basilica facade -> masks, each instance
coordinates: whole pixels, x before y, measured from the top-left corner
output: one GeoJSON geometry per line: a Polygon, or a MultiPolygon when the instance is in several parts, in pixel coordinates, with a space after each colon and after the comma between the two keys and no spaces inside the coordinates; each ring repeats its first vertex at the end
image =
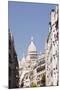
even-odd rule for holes
{"type": "Polygon", "coordinates": [[[41,80],[43,76],[44,74],[45,76],[45,58],[44,53],[40,55],[38,54],[37,49],[34,43],[33,38],[31,38],[31,41],[28,47],[27,51],[27,55],[25,57],[24,54],[22,58],[19,62],[19,73],[20,77],[19,86],[22,87],[29,87],[40,86],[44,85],[41,83],[41,80]]]}

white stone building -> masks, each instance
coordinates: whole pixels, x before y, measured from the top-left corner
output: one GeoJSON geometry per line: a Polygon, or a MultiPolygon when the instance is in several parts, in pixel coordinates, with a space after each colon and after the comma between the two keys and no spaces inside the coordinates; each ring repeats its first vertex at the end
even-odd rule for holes
{"type": "Polygon", "coordinates": [[[40,86],[41,83],[38,83],[41,79],[43,73],[45,73],[45,68],[44,67],[45,66],[45,61],[44,61],[45,59],[44,59],[44,55],[41,54],[41,55],[38,55],[37,50],[35,44],[34,44],[33,38],[31,40],[30,44],[29,45],[27,50],[27,55],[24,57],[24,55],[23,55],[23,58],[19,61],[19,74],[20,74],[20,82],[19,85],[20,87],[31,87],[32,86],[32,83],[35,83],[36,85],[40,86]],[[39,76],[39,81],[37,78],[39,76]],[[39,68],[39,71],[38,71],[39,68]],[[23,82],[23,85],[22,85],[23,82]],[[41,70],[41,69],[43,69],[41,70]],[[41,74],[41,75],[40,75],[41,74]],[[40,75],[40,76],[39,75],[40,75]],[[41,77],[40,76],[41,76],[41,77]]]}
{"type": "MultiPolygon", "coordinates": [[[[38,63],[36,68],[37,76],[37,84],[38,86],[42,86],[43,84],[42,85],[41,80],[43,76],[44,74],[45,76],[45,53],[41,53],[38,58],[38,63]]],[[[44,84],[44,86],[45,86],[45,85],[44,84]]]]}
{"type": "Polygon", "coordinates": [[[59,28],[58,25],[58,19],[59,21],[58,17],[59,19],[58,11],[58,7],[57,5],[55,11],[53,8],[51,11],[51,20],[49,24],[49,32],[47,40],[45,47],[46,53],[45,53],[46,67],[46,86],[57,85],[58,85],[59,79],[58,81],[59,77],[59,73],[58,75],[59,72],[58,68],[59,66],[58,62],[59,64],[59,40],[58,36],[59,38],[58,33],[59,28]]]}

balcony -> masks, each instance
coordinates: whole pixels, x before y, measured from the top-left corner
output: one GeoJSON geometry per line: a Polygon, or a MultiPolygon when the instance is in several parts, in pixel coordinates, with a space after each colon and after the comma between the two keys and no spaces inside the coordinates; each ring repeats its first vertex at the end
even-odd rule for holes
{"type": "Polygon", "coordinates": [[[37,69],[37,73],[44,70],[45,69],[45,65],[41,67],[38,67],[37,69]]]}

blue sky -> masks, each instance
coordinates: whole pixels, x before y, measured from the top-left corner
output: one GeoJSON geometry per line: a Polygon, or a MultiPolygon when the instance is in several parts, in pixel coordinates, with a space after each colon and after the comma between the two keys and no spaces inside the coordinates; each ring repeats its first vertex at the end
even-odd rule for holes
{"type": "Polygon", "coordinates": [[[18,56],[18,60],[19,59],[22,57],[23,53],[26,55],[27,49],[31,39],[31,36],[33,36],[34,40],[34,42],[36,46],[38,53],[41,52],[43,52],[45,47],[44,48],[45,44],[45,39],[47,38],[49,29],[47,28],[49,28],[50,14],[51,9],[55,9],[55,6],[57,5],[51,4],[47,4],[35,3],[19,2],[13,1],[9,1],[8,4],[8,26],[14,37],[16,51],[18,56]]]}

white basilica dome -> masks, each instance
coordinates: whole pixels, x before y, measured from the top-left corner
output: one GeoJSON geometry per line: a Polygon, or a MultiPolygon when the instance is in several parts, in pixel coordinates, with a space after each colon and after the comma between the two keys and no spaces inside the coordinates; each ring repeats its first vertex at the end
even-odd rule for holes
{"type": "Polygon", "coordinates": [[[29,46],[28,47],[28,53],[32,52],[36,52],[36,47],[33,41],[33,36],[31,39],[31,42],[29,46]]]}

